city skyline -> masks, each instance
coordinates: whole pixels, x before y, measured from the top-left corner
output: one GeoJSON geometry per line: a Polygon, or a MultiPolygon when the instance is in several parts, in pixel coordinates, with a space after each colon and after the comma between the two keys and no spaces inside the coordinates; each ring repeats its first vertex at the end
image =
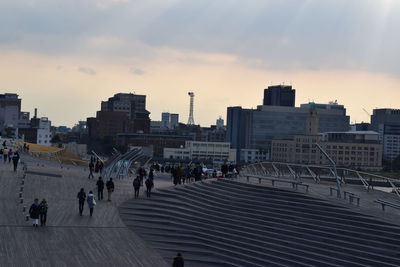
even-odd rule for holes
{"type": "Polygon", "coordinates": [[[370,121],[364,109],[371,113],[374,108],[398,108],[396,101],[400,96],[400,77],[397,49],[400,37],[396,34],[400,21],[395,15],[400,11],[400,4],[395,1],[286,1],[250,1],[245,4],[235,1],[161,1],[97,0],[77,1],[7,1],[0,2],[0,68],[2,93],[18,93],[22,99],[22,110],[32,112],[36,106],[40,116],[49,117],[55,125],[73,126],[77,121],[93,116],[100,107],[100,102],[119,92],[146,94],[151,120],[161,120],[162,111],[172,111],[179,114],[181,122],[186,122],[189,114],[189,99],[187,92],[192,91],[196,93],[194,113],[195,122],[204,125],[214,124],[219,115],[226,119],[226,107],[231,106],[255,107],[262,104],[263,90],[272,84],[291,84],[296,90],[296,106],[311,101],[322,103],[336,100],[347,108],[352,122],[370,121]]]}

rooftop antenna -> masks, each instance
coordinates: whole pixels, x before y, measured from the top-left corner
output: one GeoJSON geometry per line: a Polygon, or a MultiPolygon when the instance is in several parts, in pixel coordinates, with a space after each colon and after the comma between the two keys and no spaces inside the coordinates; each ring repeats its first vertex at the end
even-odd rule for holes
{"type": "Polygon", "coordinates": [[[187,125],[194,125],[194,117],[193,113],[194,107],[194,92],[188,92],[188,94],[190,97],[190,108],[188,121],[187,125]]]}

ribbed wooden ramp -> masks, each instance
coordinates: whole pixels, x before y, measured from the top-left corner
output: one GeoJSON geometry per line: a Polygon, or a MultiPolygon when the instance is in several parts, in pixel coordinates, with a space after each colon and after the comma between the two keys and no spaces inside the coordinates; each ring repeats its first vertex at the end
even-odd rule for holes
{"type": "Polygon", "coordinates": [[[400,226],[382,222],[370,216],[359,214],[347,208],[335,205],[325,200],[316,199],[304,194],[287,190],[265,187],[223,179],[215,181],[211,181],[161,189],[154,193],[151,199],[142,198],[125,202],[120,207],[121,217],[125,224],[169,260],[172,254],[183,252],[187,266],[400,266],[400,226]]]}

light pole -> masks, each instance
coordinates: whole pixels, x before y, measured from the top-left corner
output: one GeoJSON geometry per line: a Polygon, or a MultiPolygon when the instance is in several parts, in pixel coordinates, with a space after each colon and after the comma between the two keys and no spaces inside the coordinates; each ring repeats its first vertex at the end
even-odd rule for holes
{"type": "Polygon", "coordinates": [[[337,186],[337,197],[340,198],[341,198],[342,195],[341,190],[341,186],[338,177],[337,173],[336,164],[329,156],[324,150],[318,143],[315,143],[315,144],[322,153],[326,156],[328,160],[332,163],[336,180],[337,186]]]}

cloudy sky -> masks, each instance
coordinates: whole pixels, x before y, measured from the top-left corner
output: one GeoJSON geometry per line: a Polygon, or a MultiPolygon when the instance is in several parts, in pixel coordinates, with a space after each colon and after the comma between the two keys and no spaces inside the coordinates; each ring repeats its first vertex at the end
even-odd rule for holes
{"type": "Polygon", "coordinates": [[[297,91],[296,105],[310,101],[325,102],[336,100],[347,107],[352,122],[370,121],[363,108],[370,112],[377,107],[400,108],[400,31],[400,1],[390,0],[195,0],[0,0],[0,92],[17,92],[23,100],[23,110],[32,112],[38,106],[40,116],[47,116],[57,125],[71,126],[79,120],[84,120],[100,109],[100,102],[118,92],[129,92],[147,95],[147,107],[153,120],[160,120],[162,111],[179,113],[181,122],[187,122],[189,99],[187,91],[195,92],[195,122],[206,126],[214,123],[219,116],[226,117],[226,107],[239,105],[249,108],[262,104],[263,89],[269,85],[283,83],[293,85],[297,91]]]}

